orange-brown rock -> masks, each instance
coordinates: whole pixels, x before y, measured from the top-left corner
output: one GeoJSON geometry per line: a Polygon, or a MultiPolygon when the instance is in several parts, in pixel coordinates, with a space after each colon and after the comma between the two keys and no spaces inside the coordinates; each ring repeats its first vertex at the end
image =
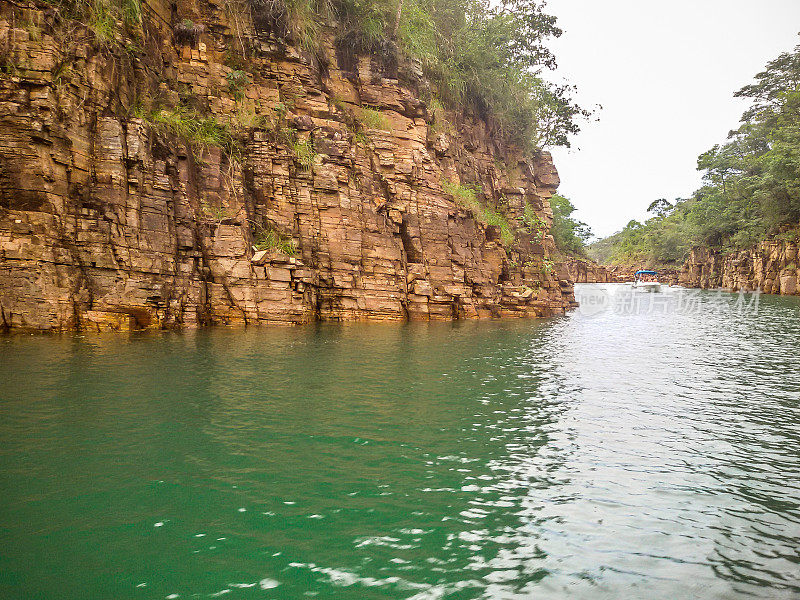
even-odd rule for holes
{"type": "Polygon", "coordinates": [[[221,323],[302,323],[318,319],[361,320],[443,319],[560,314],[574,303],[568,269],[549,260],[555,244],[549,235],[539,244],[519,226],[526,202],[548,223],[553,219],[548,201],[560,181],[547,152],[530,157],[498,140],[489,124],[474,115],[452,115],[452,127],[438,129],[421,98],[428,87],[417,67],[363,56],[340,62],[331,32],[326,32],[317,57],[256,31],[250,19],[210,2],[146,0],[142,28],[111,47],[99,46],[86,28],[33,1],[0,4],[0,326],[46,330],[176,327],[221,323]],[[174,108],[180,104],[213,117],[236,134],[240,151],[195,143],[154,125],[140,106],[174,108]],[[516,243],[507,245],[442,189],[445,180],[481,188],[481,200],[503,212],[517,231],[516,243]],[[260,231],[277,231],[297,249],[295,254],[253,248],[260,231]],[[232,55],[244,61],[248,83],[239,91],[231,87],[232,55]],[[187,18],[198,24],[191,37],[175,35],[175,25],[187,18]],[[381,114],[381,127],[360,117],[367,107],[381,114]]]}
{"type": "Polygon", "coordinates": [[[761,242],[753,248],[725,253],[708,248],[700,247],[692,249],[688,259],[683,267],[679,280],[682,285],[701,288],[723,288],[735,291],[741,290],[746,291],[760,290],[772,294],[797,295],[800,278],[798,247],[797,242],[774,240],[761,242]]]}

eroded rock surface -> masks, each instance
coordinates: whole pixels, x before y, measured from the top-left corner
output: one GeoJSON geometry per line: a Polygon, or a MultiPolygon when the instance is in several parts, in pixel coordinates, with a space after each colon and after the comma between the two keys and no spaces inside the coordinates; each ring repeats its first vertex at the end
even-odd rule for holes
{"type": "Polygon", "coordinates": [[[551,260],[553,237],[530,234],[521,221],[526,202],[549,227],[552,217],[549,201],[560,180],[547,152],[531,157],[498,141],[489,124],[473,115],[450,115],[451,123],[435,119],[423,100],[428,86],[414,65],[383,64],[379,57],[342,57],[329,31],[317,58],[254,29],[252,21],[212,2],[145,1],[143,25],[132,40],[122,36],[114,47],[100,47],[87,29],[39,3],[0,4],[0,326],[47,330],[175,327],[222,323],[302,323],[314,320],[401,320],[553,315],[575,303],[567,267],[551,260]],[[188,106],[198,114],[212,115],[236,133],[237,154],[213,144],[197,144],[155,124],[140,108],[188,106]],[[480,200],[506,215],[517,236],[513,244],[502,242],[496,228],[486,226],[445,191],[444,183],[478,188],[480,200]],[[277,247],[253,248],[265,232],[273,232],[296,248],[294,255],[277,247]],[[176,25],[188,19],[199,25],[195,36],[176,35],[176,25]]]}
{"type": "Polygon", "coordinates": [[[679,282],[683,285],[705,289],[714,288],[723,288],[736,291],[740,290],[747,291],[759,290],[772,294],[797,295],[800,276],[798,249],[797,243],[785,241],[763,241],[752,249],[723,253],[707,248],[697,248],[693,249],[680,274],[679,282]]]}

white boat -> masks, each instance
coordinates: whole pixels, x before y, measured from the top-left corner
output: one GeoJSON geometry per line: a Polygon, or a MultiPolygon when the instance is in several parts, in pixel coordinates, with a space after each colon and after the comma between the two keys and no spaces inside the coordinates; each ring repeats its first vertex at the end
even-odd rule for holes
{"type": "Polygon", "coordinates": [[[632,285],[633,289],[635,290],[647,292],[661,292],[662,284],[657,279],[658,272],[650,270],[638,270],[634,276],[634,281],[632,285]]]}

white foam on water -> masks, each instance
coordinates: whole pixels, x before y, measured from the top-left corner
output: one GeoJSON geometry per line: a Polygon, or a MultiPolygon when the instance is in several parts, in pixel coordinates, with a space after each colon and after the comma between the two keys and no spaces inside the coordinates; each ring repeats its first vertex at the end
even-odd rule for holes
{"type": "Polygon", "coordinates": [[[259,587],[264,590],[277,588],[281,583],[275,580],[268,578],[263,578],[259,583],[259,587]]]}
{"type": "Polygon", "coordinates": [[[398,577],[394,576],[381,579],[361,576],[355,573],[345,570],[326,567],[319,567],[312,563],[305,564],[301,563],[290,563],[289,567],[306,568],[313,572],[323,574],[327,576],[330,584],[341,587],[348,587],[358,584],[367,587],[383,587],[392,585],[396,585],[402,589],[417,589],[428,588],[427,584],[421,584],[405,581],[398,577]]]}
{"type": "Polygon", "coordinates": [[[231,591],[230,589],[225,588],[217,592],[211,594],[211,597],[218,597],[232,592],[231,591]]]}

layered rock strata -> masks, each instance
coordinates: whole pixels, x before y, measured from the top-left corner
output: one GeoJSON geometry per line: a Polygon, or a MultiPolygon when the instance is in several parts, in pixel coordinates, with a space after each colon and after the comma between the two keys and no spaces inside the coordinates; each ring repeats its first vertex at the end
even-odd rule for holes
{"type": "Polygon", "coordinates": [[[800,293],[797,282],[800,278],[798,243],[785,241],[763,241],[751,249],[725,253],[702,247],[693,249],[679,276],[679,282],[688,287],[705,288],[723,288],[735,291],[741,290],[746,291],[760,290],[772,294],[796,295],[800,293]]]}
{"type": "Polygon", "coordinates": [[[90,29],[40,2],[0,2],[0,327],[44,330],[160,328],[235,323],[303,323],[315,320],[386,320],[542,316],[562,313],[575,302],[567,268],[555,260],[552,236],[523,226],[526,203],[548,228],[553,220],[549,200],[560,180],[547,152],[530,156],[500,141],[491,124],[475,115],[435,111],[422,99],[431,97],[430,87],[414,62],[344,52],[333,30],[323,32],[318,50],[311,54],[254,26],[250,13],[231,3],[147,0],[141,26],[126,32],[120,23],[114,39],[101,43],[90,29]],[[460,200],[458,190],[473,190],[480,203],[507,218],[516,240],[511,242],[460,200]],[[200,118],[222,140],[194,139],[189,132],[200,118]]]}

